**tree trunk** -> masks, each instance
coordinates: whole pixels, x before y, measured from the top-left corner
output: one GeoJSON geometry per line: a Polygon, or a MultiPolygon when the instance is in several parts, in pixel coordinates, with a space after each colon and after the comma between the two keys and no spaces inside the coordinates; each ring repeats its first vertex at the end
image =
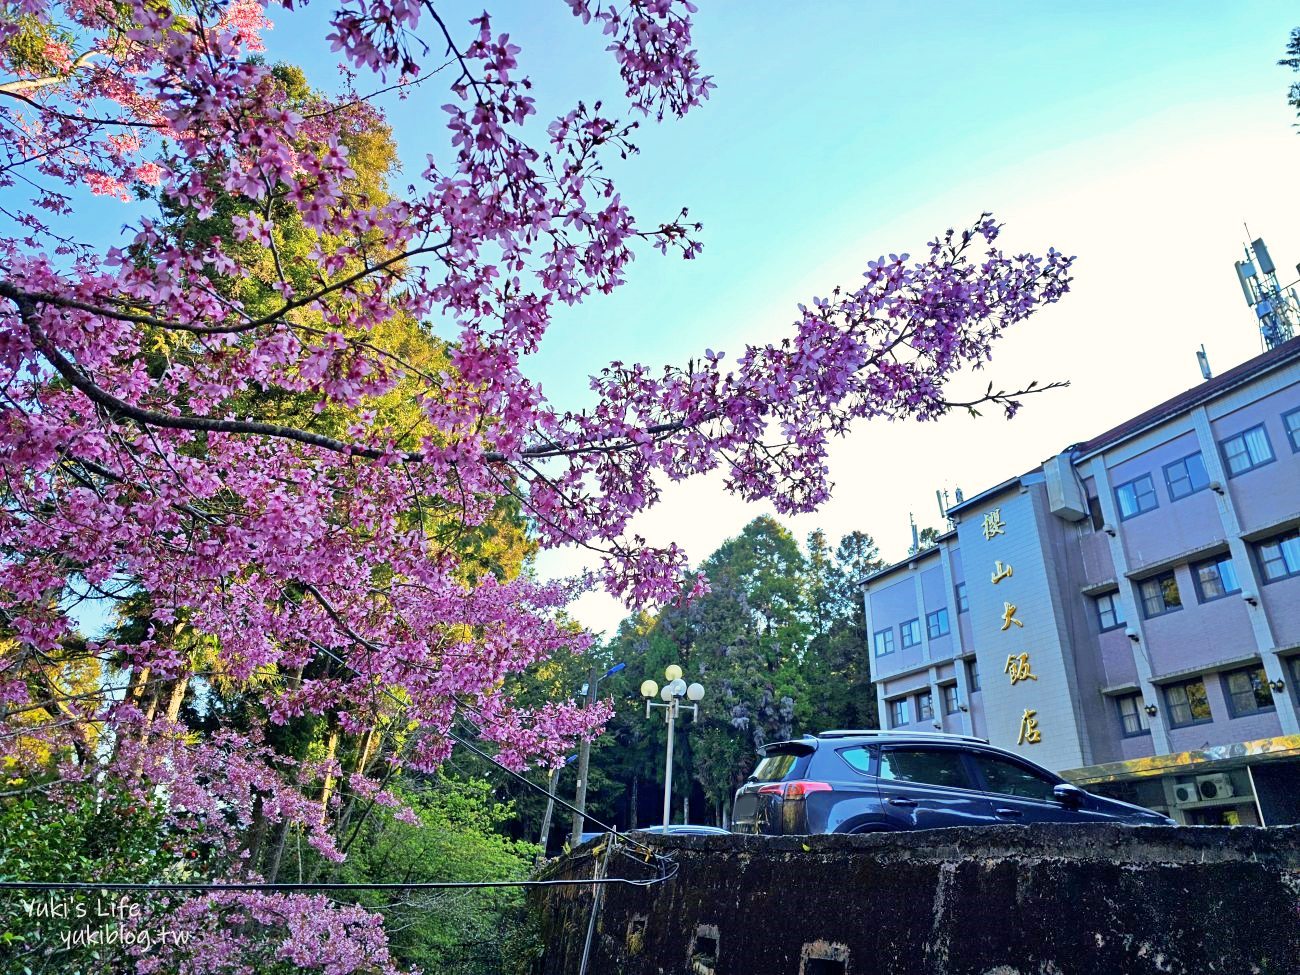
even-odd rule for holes
{"type": "Polygon", "coordinates": [[[179,713],[187,691],[189,680],[188,676],[181,676],[172,686],[167,708],[167,717],[170,723],[178,722],[179,713]]]}
{"type": "Polygon", "coordinates": [[[279,826],[276,845],[272,859],[266,875],[269,883],[277,882],[289,828],[287,823],[282,822],[279,826]]]}
{"type": "MultiPolygon", "coordinates": [[[[336,778],[332,772],[327,772],[322,788],[321,797],[321,823],[325,822],[328,812],[328,805],[333,789],[336,778]]],[[[326,764],[332,762],[335,757],[340,734],[338,727],[334,726],[330,731],[327,741],[327,746],[325,760],[326,764]]]]}

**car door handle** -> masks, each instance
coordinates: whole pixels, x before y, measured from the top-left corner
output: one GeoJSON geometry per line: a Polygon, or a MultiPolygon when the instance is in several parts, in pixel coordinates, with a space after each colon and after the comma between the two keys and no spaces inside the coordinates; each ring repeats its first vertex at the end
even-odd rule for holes
{"type": "Polygon", "coordinates": [[[1003,807],[995,808],[995,812],[998,816],[1015,817],[1020,817],[1023,815],[1023,811],[1018,809],[1003,807]]]}
{"type": "Polygon", "coordinates": [[[887,800],[888,803],[895,806],[906,807],[915,807],[918,805],[917,801],[911,799],[900,797],[894,797],[887,800]]]}

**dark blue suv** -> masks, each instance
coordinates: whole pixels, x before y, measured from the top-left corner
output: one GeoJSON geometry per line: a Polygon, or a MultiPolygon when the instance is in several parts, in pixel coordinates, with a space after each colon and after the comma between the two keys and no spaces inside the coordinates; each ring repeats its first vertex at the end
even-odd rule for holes
{"type": "Polygon", "coordinates": [[[1047,770],[977,738],[945,734],[869,731],[832,731],[763,746],[759,766],[735,795],[732,820],[733,832],[775,834],[848,833],[1010,823],[1057,822],[1116,822],[1152,825],[1172,825],[1170,818],[1140,807],[1090,794],[1047,770]]]}

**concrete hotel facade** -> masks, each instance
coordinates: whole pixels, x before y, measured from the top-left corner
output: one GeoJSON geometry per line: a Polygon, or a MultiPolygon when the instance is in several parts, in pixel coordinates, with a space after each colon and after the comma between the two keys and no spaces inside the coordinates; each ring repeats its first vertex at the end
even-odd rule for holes
{"type": "Polygon", "coordinates": [[[1300,823],[1300,338],[1265,353],[950,509],[953,528],[929,548],[863,579],[872,666],[883,726],[975,734],[1022,754],[1088,789],[1164,810],[1183,823],[1300,823]]]}

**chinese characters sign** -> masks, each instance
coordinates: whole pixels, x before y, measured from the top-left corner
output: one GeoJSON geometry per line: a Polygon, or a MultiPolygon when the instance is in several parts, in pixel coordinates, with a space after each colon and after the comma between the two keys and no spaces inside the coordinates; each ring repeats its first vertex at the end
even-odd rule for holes
{"type": "Polygon", "coordinates": [[[1000,508],[995,508],[983,516],[982,529],[983,534],[986,540],[991,539],[997,535],[1005,534],[1005,524],[1000,515],[1000,508]]]}
{"type": "Polygon", "coordinates": [[[1010,677],[1010,682],[1013,686],[1023,680],[1038,680],[1038,676],[1032,673],[1031,665],[1028,652],[1017,655],[1008,655],[1004,670],[1010,677]]]}
{"type": "MultiPolygon", "coordinates": [[[[1012,686],[1028,681],[1038,682],[1038,675],[1033,673],[1029,652],[1009,653],[1003,670],[1012,686]]],[[[1036,708],[1025,708],[1021,717],[1017,745],[1037,744],[1043,741],[1036,708]]],[[[1006,535],[1007,525],[1001,515],[1001,508],[994,508],[983,515],[981,531],[985,540],[991,540],[1000,535],[1006,535]]],[[[1012,627],[1023,630],[1024,622],[1017,616],[1018,608],[1014,602],[1004,601],[1000,632],[1012,631],[1012,627]]],[[[996,560],[991,575],[991,585],[997,585],[1014,576],[1014,570],[1011,564],[996,560]]]]}

